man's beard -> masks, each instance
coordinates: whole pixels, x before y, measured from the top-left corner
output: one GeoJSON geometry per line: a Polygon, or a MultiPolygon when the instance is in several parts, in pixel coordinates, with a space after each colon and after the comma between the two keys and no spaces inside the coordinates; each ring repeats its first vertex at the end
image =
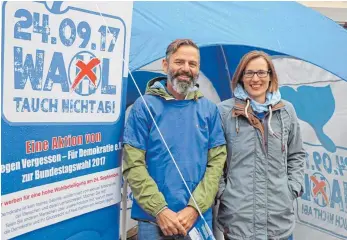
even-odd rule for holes
{"type": "Polygon", "coordinates": [[[168,80],[172,85],[173,89],[178,93],[182,95],[186,95],[193,90],[198,78],[198,75],[194,77],[189,73],[187,73],[177,72],[176,74],[172,74],[169,70],[168,75],[168,80]],[[178,79],[178,76],[182,76],[183,75],[189,77],[190,80],[189,81],[181,80],[178,79]]]}

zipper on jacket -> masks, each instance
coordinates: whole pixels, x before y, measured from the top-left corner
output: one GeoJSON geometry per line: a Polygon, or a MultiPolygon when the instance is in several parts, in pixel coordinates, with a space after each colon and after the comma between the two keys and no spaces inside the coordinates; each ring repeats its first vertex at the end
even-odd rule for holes
{"type": "Polygon", "coordinates": [[[261,135],[261,139],[260,140],[265,156],[267,157],[267,139],[265,138],[267,138],[266,134],[267,136],[267,130],[268,130],[267,128],[264,120],[265,118],[262,120],[260,120],[262,125],[264,126],[264,133],[263,135],[259,129],[257,129],[255,130],[259,132],[259,135],[261,135]]]}
{"type": "Polygon", "coordinates": [[[268,119],[266,119],[266,116],[265,116],[262,122],[264,127],[264,137],[263,135],[264,143],[264,147],[266,158],[268,155],[268,130],[269,130],[267,125],[268,119]]]}

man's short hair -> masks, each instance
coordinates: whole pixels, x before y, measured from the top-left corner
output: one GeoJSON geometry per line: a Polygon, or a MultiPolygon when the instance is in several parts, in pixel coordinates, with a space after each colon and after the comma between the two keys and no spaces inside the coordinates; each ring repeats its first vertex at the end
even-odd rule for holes
{"type": "Polygon", "coordinates": [[[168,45],[166,52],[166,59],[168,60],[170,56],[176,52],[181,46],[191,46],[197,49],[199,53],[199,49],[197,45],[190,39],[176,39],[168,45]]]}

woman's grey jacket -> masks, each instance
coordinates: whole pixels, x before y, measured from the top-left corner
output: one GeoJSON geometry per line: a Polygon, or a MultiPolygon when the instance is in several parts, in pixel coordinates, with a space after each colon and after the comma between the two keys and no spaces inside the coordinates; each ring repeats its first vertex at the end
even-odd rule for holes
{"type": "Polygon", "coordinates": [[[250,107],[246,107],[246,102],[233,98],[220,103],[218,107],[221,115],[225,136],[227,140],[228,157],[217,198],[220,200],[217,223],[228,239],[260,240],[275,239],[287,239],[292,234],[295,224],[295,219],[293,205],[294,199],[302,195],[303,189],[304,165],[305,153],[302,142],[299,123],[293,105],[283,100],[270,109],[263,121],[259,120],[250,107]]]}

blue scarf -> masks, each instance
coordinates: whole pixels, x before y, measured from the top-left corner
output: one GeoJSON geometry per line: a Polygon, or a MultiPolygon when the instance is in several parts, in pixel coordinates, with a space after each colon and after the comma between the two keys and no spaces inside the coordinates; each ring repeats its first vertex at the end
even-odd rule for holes
{"type": "Polygon", "coordinates": [[[264,104],[259,103],[254,100],[251,98],[250,98],[248,94],[240,84],[237,84],[237,86],[234,91],[234,96],[239,99],[246,101],[248,99],[252,100],[250,102],[253,111],[260,113],[264,112],[268,112],[268,106],[271,105],[273,106],[277,104],[281,99],[281,95],[278,89],[277,91],[272,93],[268,92],[266,94],[266,100],[264,104]]]}

